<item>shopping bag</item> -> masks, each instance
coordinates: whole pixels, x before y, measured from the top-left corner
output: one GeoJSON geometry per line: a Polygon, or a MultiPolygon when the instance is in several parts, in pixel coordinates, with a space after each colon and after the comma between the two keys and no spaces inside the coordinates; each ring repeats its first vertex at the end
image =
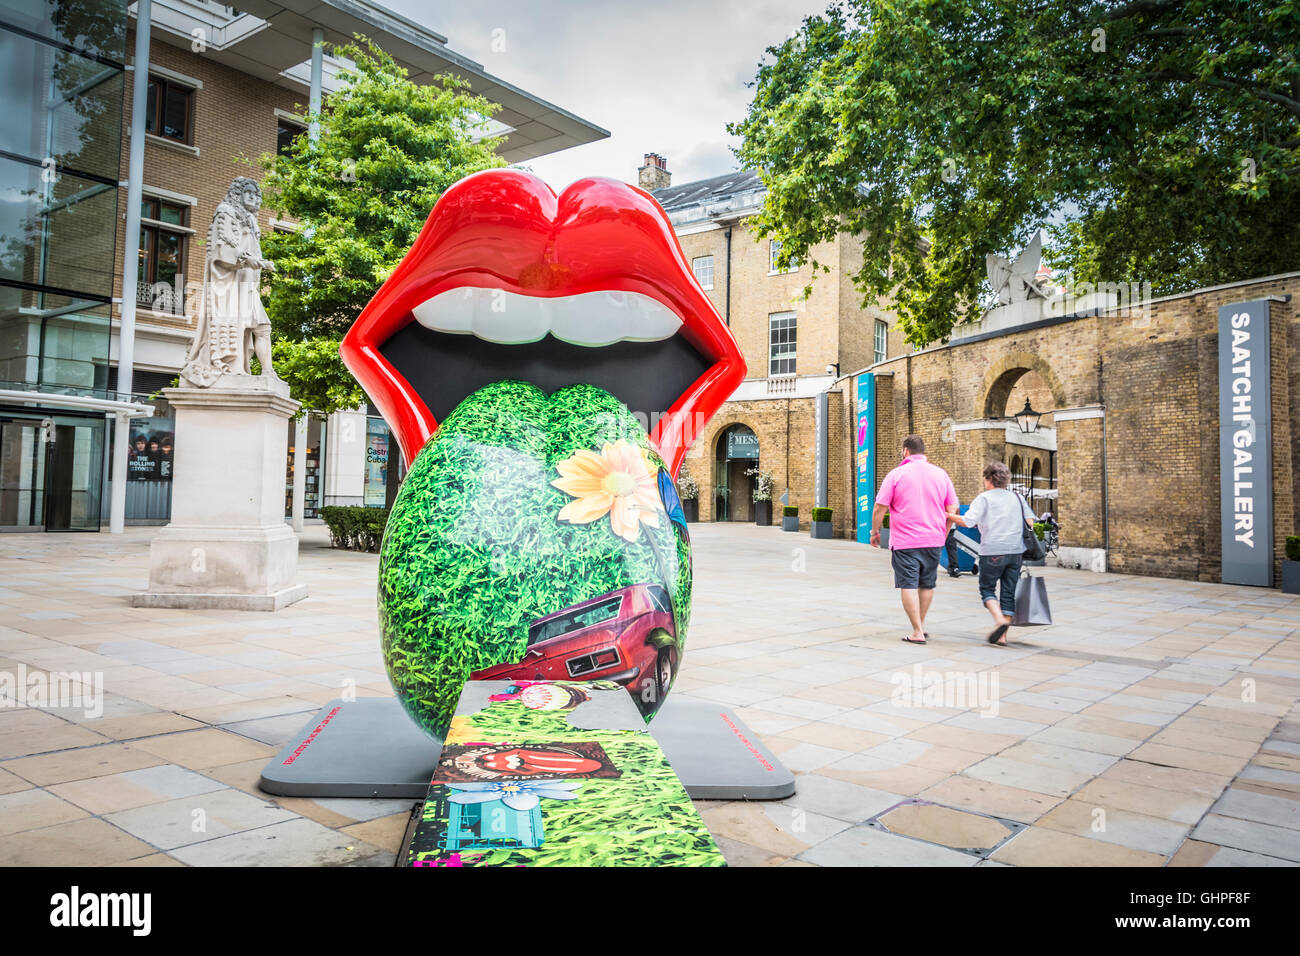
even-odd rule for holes
{"type": "Polygon", "coordinates": [[[1015,626],[1039,626],[1052,624],[1052,620],[1045,579],[1024,573],[1020,579],[1016,589],[1015,612],[1012,623],[1015,626]]]}

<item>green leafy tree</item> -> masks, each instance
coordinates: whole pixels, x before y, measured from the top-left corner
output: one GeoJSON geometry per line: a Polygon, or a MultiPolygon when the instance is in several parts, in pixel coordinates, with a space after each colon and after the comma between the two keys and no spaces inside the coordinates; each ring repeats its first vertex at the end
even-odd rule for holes
{"type": "Polygon", "coordinates": [[[341,338],[414,241],[437,200],[448,187],[472,172],[504,165],[495,150],[499,140],[480,136],[483,123],[498,107],[466,92],[464,82],[448,75],[427,86],[414,84],[388,54],[360,36],[357,43],[332,51],[356,65],[339,73],[344,87],[325,99],[319,119],[319,141],[313,145],[304,132],[284,155],[265,156],[264,206],[301,223],[298,231],[269,233],[263,240],[263,253],[277,268],[268,278],[267,312],[272,320],[276,368],[305,406],[326,413],[359,405],[364,395],[337,355],[341,338]]]}
{"type": "Polygon", "coordinates": [[[847,231],[864,238],[864,264],[854,278],[869,302],[892,294],[907,340],[918,346],[948,337],[955,322],[977,318],[988,294],[985,254],[1015,252],[1046,222],[1052,233],[1048,261],[1083,282],[1150,282],[1157,295],[1294,269],[1300,259],[1300,82],[1300,3],[1251,0],[1083,0],[847,0],[812,18],[760,64],[747,117],[728,128],[743,139],[737,154],[746,165],[759,169],[769,192],[756,226],[782,243],[781,264],[808,258],[813,245],[847,231]]]}

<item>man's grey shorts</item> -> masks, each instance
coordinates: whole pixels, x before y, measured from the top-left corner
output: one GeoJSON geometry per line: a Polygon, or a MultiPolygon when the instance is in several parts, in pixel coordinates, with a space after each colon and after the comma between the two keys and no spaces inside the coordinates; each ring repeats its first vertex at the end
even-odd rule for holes
{"type": "Polygon", "coordinates": [[[941,547],[925,548],[898,549],[892,550],[892,563],[896,589],[933,589],[936,585],[941,547]]]}

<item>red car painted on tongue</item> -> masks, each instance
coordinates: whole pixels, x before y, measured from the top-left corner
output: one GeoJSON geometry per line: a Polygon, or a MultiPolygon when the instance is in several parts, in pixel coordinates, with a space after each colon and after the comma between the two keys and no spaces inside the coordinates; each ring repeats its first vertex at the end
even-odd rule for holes
{"type": "Polygon", "coordinates": [[[472,672],[471,680],[610,680],[627,686],[643,710],[666,695],[680,660],[671,600],[666,590],[658,585],[636,585],[603,595],[533,621],[528,630],[528,648],[522,660],[472,672]]]}

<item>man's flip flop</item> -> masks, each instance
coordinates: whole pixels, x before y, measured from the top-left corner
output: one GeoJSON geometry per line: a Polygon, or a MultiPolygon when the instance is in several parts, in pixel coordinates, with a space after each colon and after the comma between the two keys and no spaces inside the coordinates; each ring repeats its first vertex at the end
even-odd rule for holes
{"type": "Polygon", "coordinates": [[[906,643],[918,645],[924,645],[928,642],[925,640],[917,641],[913,640],[909,637],[903,637],[901,640],[906,643]]]}
{"type": "Polygon", "coordinates": [[[995,628],[987,637],[988,643],[998,646],[1007,646],[1001,640],[1008,630],[1010,625],[1003,624],[995,628]]]}

